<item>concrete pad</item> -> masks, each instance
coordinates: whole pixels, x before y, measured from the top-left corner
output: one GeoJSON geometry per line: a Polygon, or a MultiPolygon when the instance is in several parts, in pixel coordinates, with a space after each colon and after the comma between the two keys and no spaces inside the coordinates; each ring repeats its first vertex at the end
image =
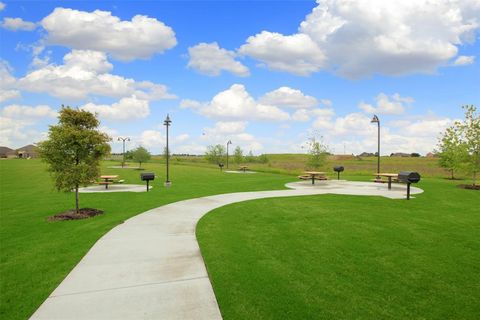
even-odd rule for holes
{"type": "Polygon", "coordinates": [[[122,169],[141,169],[140,167],[136,167],[126,166],[122,167],[121,165],[119,166],[110,166],[107,168],[122,169]]]}
{"type": "MultiPolygon", "coordinates": [[[[231,203],[264,198],[285,197],[324,194],[338,194],[380,196],[395,199],[405,198],[406,186],[395,183],[389,191],[387,185],[368,182],[354,182],[330,180],[317,182],[313,186],[309,181],[293,182],[286,185],[291,190],[282,190],[223,194],[181,201],[153,209],[131,218],[111,230],[100,239],[31,317],[31,319],[204,319],[212,320],[222,319],[196,238],[195,232],[196,224],[202,216],[212,210],[231,203]]],[[[424,191],[412,186],[411,193],[415,195],[424,191]]]]}
{"type": "MultiPolygon", "coordinates": [[[[96,185],[85,187],[79,188],[79,192],[82,193],[98,193],[121,192],[147,192],[146,183],[145,185],[123,184],[110,184],[107,190],[104,185],[96,185]]],[[[150,184],[149,189],[149,190],[153,188],[152,184],[151,186],[150,184]]]]}

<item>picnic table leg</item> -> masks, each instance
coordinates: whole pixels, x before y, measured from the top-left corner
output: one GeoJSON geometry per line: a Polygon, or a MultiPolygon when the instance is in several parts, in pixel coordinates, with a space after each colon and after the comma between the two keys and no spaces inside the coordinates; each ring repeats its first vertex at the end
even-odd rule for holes
{"type": "Polygon", "coordinates": [[[313,186],[315,181],[315,177],[313,174],[312,176],[312,184],[313,186]]]}
{"type": "Polygon", "coordinates": [[[388,179],[388,189],[391,190],[391,187],[392,177],[389,176],[388,179]]]}

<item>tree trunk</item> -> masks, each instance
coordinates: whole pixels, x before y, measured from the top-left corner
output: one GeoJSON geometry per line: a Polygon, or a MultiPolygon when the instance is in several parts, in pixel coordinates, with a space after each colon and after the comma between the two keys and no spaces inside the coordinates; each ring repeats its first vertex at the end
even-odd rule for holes
{"type": "Polygon", "coordinates": [[[76,184],[75,188],[75,192],[76,208],[76,212],[78,215],[79,211],[79,186],[80,185],[76,184]]]}

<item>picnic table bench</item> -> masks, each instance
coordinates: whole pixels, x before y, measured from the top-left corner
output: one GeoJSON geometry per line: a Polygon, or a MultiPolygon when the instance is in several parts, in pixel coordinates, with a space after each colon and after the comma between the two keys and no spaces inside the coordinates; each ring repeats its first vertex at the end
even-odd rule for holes
{"type": "Polygon", "coordinates": [[[325,177],[325,172],[309,171],[305,171],[303,175],[298,176],[299,179],[306,180],[310,180],[311,178],[312,184],[312,186],[315,182],[315,180],[328,180],[326,176],[325,177]]]}
{"type": "Polygon", "coordinates": [[[243,171],[245,174],[246,170],[248,170],[248,166],[239,166],[238,170],[241,171],[243,171]]]}
{"type": "Polygon", "coordinates": [[[392,182],[398,182],[398,174],[392,173],[377,173],[372,175],[376,176],[376,178],[372,181],[379,183],[388,183],[388,189],[391,189],[391,186],[392,182]],[[386,180],[381,178],[384,177],[388,179],[386,180]]]}
{"type": "Polygon", "coordinates": [[[96,183],[100,185],[105,185],[105,189],[108,189],[108,185],[113,184],[115,179],[119,178],[118,177],[118,175],[104,175],[100,176],[100,179],[102,179],[105,181],[100,181],[96,183]]]}

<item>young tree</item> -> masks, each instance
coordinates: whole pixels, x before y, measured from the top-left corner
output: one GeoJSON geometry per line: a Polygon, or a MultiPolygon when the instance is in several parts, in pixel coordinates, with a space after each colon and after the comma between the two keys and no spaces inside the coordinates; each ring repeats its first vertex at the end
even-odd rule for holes
{"type": "Polygon", "coordinates": [[[465,165],[465,169],[468,173],[472,175],[472,183],[475,187],[477,178],[477,174],[480,170],[480,116],[475,106],[472,105],[468,106],[462,106],[465,111],[465,120],[457,125],[461,134],[461,137],[464,142],[466,151],[466,155],[464,163],[465,165]]]}
{"type": "Polygon", "coordinates": [[[438,145],[439,149],[438,151],[439,157],[439,165],[444,168],[450,171],[452,180],[455,179],[455,173],[462,168],[466,155],[467,150],[465,144],[461,141],[459,132],[457,127],[455,125],[451,127],[446,129],[441,138],[438,145]]]}
{"type": "Polygon", "coordinates": [[[324,145],[322,141],[317,141],[315,138],[311,138],[309,142],[309,155],[308,165],[313,168],[317,169],[321,167],[325,164],[327,158],[328,152],[326,145],[324,145]]]}
{"type": "Polygon", "coordinates": [[[132,151],[132,158],[134,161],[139,163],[139,167],[141,167],[141,164],[146,162],[151,159],[151,155],[148,151],[148,150],[140,146],[139,147],[132,151]]]}
{"type": "Polygon", "coordinates": [[[125,159],[128,160],[133,160],[133,150],[129,150],[125,152],[125,159]]]}
{"type": "Polygon", "coordinates": [[[205,154],[205,158],[209,163],[218,164],[223,163],[223,160],[226,155],[226,150],[224,146],[219,144],[215,145],[216,146],[209,145],[205,154]]]}
{"type": "Polygon", "coordinates": [[[75,204],[76,212],[79,213],[79,195],[78,193],[79,185],[88,184],[92,180],[97,178],[100,172],[99,161],[110,152],[109,137],[105,134],[98,131],[99,122],[94,114],[85,111],[62,106],[59,116],[59,124],[50,127],[48,139],[39,144],[39,152],[42,159],[46,162],[54,180],[55,187],[59,191],[70,192],[73,188],[75,191],[75,204]]]}
{"type": "Polygon", "coordinates": [[[239,164],[243,162],[244,160],[243,154],[243,150],[239,147],[241,146],[237,146],[234,151],[234,162],[237,164],[239,164]]]}

